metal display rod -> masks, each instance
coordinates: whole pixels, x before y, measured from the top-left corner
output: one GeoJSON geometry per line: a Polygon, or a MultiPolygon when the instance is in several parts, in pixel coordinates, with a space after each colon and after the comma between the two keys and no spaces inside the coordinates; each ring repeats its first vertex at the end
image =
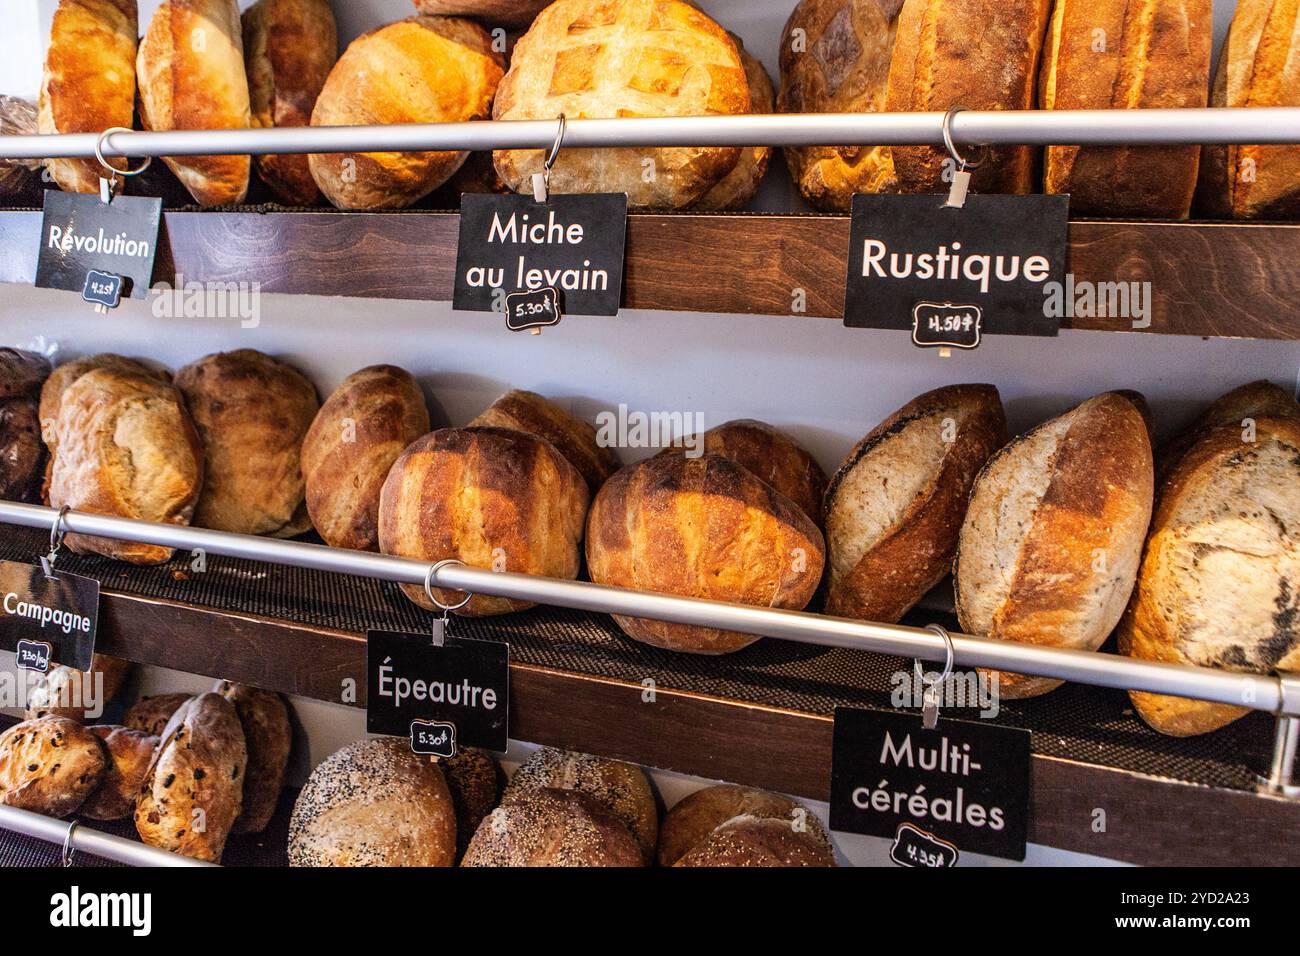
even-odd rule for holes
{"type": "MultiPolygon", "coordinates": [[[[1300,144],[1300,107],[1097,110],[960,111],[953,115],[952,130],[956,145],[1127,145],[1300,144]]],[[[236,130],[164,131],[117,131],[102,135],[105,156],[164,156],[444,150],[547,149],[556,141],[556,120],[531,120],[337,127],[289,127],[236,130]]],[[[805,146],[857,144],[943,146],[943,112],[789,114],[656,118],[577,119],[566,122],[564,147],[805,146]]],[[[93,158],[101,133],[0,136],[0,159],[93,158]]]]}
{"type": "Polygon", "coordinates": [[[129,839],[108,834],[78,824],[56,819],[13,807],[0,805],[0,828],[33,837],[63,847],[63,860],[66,866],[74,864],[76,851],[132,866],[147,867],[210,867],[216,865],[165,851],[129,839]]]}
{"type": "MultiPolygon", "coordinates": [[[[587,583],[443,564],[434,571],[431,582],[437,587],[593,611],[748,633],[808,644],[864,650],[931,661],[945,661],[949,642],[930,629],[880,624],[814,614],[630,590],[587,583]]],[[[1300,718],[1300,692],[1287,693],[1283,678],[1140,660],[1110,654],[1036,646],[951,634],[954,665],[996,669],[1106,687],[1176,695],[1300,718]]],[[[63,529],[72,532],[408,584],[423,584],[434,566],[431,562],[296,542],[70,511],[63,519],[63,529]]],[[[45,529],[53,527],[59,512],[53,508],[0,501],[0,522],[45,529]]]]}

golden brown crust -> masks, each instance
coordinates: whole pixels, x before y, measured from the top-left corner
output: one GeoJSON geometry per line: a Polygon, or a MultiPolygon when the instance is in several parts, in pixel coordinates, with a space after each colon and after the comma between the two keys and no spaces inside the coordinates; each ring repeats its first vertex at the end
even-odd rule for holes
{"type": "Polygon", "coordinates": [[[134,815],[137,831],[145,844],[208,862],[219,862],[232,825],[240,813],[247,754],[243,732],[233,704],[217,694],[207,693],[187,700],[174,714],[164,730],[141,785],[134,815]]]}
{"type": "MultiPolygon", "coordinates": [[[[457,18],[416,16],[379,28],[355,39],[333,67],[316,103],[311,121],[314,126],[455,122],[489,118],[493,97],[503,74],[503,57],[493,49],[491,36],[479,25],[457,18]]],[[[345,210],[408,207],[444,183],[465,162],[466,152],[427,152],[419,153],[333,153],[308,156],[313,179],[332,204],[345,210]]]]}
{"type": "Polygon", "coordinates": [[[429,416],[421,387],[409,373],[395,366],[381,365],[361,369],[346,378],[320,408],[302,444],[302,462],[307,510],[315,527],[325,542],[333,547],[378,551],[378,516],[380,491],[393,463],[410,444],[430,430],[429,416]]]}
{"type": "Polygon", "coordinates": [[[315,388],[296,368],[249,348],[206,356],[178,371],[175,379],[189,406],[202,443],[206,465],[206,478],[193,519],[196,526],[237,533],[287,537],[308,530],[310,522],[303,522],[305,490],[300,464],[302,442],[319,409],[315,388]]]}
{"type": "Polygon", "coordinates": [[[1186,454],[1187,450],[1209,431],[1230,425],[1245,429],[1249,420],[1264,418],[1300,418],[1300,404],[1291,392],[1267,380],[1258,380],[1238,387],[1219,397],[1202,412],[1189,428],[1162,447],[1157,457],[1157,477],[1162,478],[1186,454]]]}
{"type": "MultiPolygon", "coordinates": [[[[1043,57],[1039,89],[1039,105],[1044,109],[1204,108],[1208,102],[1213,0],[1056,0],[1043,57]]],[[[1085,216],[1188,218],[1199,169],[1200,147],[1102,147],[1054,146],[1046,150],[1044,192],[1070,194],[1070,210],[1085,216]]]]}
{"type": "MultiPolygon", "coordinates": [[[[243,42],[250,97],[251,119],[254,128],[310,126],[312,110],[338,55],[337,27],[328,0],[258,0],[242,17],[243,42]]],[[[305,154],[263,155],[256,157],[257,172],[277,196],[289,205],[311,205],[320,197],[305,154]]]]}
{"type": "Polygon", "coordinates": [[[426,15],[471,17],[490,24],[516,28],[526,27],[552,0],[413,0],[417,13],[426,15]]]}
{"type": "Polygon", "coordinates": [[[484,819],[471,840],[461,865],[468,867],[640,867],[646,865],[641,848],[622,822],[586,794],[571,790],[540,788],[520,793],[515,799],[505,802],[484,819]]]}
{"type": "MultiPolygon", "coordinates": [[[[141,121],[147,130],[247,129],[250,125],[249,93],[243,58],[239,12],[236,0],[164,0],[153,16],[138,48],[137,69],[141,121]]],[[[237,204],[244,200],[249,184],[250,156],[188,156],[163,159],[201,205],[237,204]]]]}
{"type": "Polygon", "coordinates": [[[850,452],[830,482],[826,495],[826,528],[831,572],[826,613],[885,623],[895,623],[950,571],[972,486],[980,469],[1006,440],[1005,416],[997,389],[991,385],[959,385],[937,389],[917,397],[877,426],[850,452]]]}
{"type": "MultiPolygon", "coordinates": [[[[680,454],[662,454],[620,470],[600,489],[588,519],[587,561],[592,580],[600,584],[769,607],[801,609],[811,600],[822,575],[825,551],[821,532],[800,508],[743,467],[721,456],[706,454],[693,459],[680,454]]],[[[700,654],[722,654],[741,649],[759,638],[754,635],[615,615],[616,622],[631,638],[660,647],[700,654]]]]}
{"type": "MultiPolygon", "coordinates": [[[[518,431],[481,427],[441,429],[416,441],[396,460],[382,488],[379,515],[379,536],[381,552],[428,561],[457,559],[472,567],[572,579],[578,575],[579,549],[588,502],[588,491],[580,474],[549,442],[518,431]]],[[[458,613],[474,617],[507,613],[533,606],[528,602],[476,594],[458,613]]],[[[421,586],[403,586],[404,593],[419,605],[433,610],[421,586]]],[[[465,597],[458,592],[437,588],[434,593],[445,606],[457,604],[465,597]]]]}
{"type": "Polygon", "coordinates": [[[444,775],[455,811],[457,843],[457,859],[462,858],[471,838],[483,820],[498,803],[501,790],[501,771],[494,756],[489,751],[473,748],[461,748],[454,757],[440,760],[438,764],[444,775]]]}
{"type": "Polygon", "coordinates": [[[832,867],[836,865],[829,847],[808,836],[807,832],[795,831],[788,821],[741,816],[721,824],[673,865],[679,867],[747,867],[832,867]]]}
{"type": "Polygon", "coordinates": [[[724,423],[705,432],[702,445],[704,453],[720,455],[741,465],[794,503],[820,528],[822,522],[822,505],[827,482],[825,473],[813,457],[784,433],[766,423],[750,419],[742,419],[724,423]]]}
{"type": "Polygon", "coordinates": [[[150,736],[161,736],[172,716],[180,706],[188,701],[192,695],[185,693],[170,693],[145,697],[129,708],[124,716],[123,723],[128,728],[138,730],[150,736]]]}
{"type": "Polygon", "coordinates": [[[171,383],[171,377],[166,371],[153,368],[140,360],[111,353],[102,353],[73,360],[57,366],[49,374],[40,390],[40,417],[42,434],[52,455],[56,450],[57,442],[56,426],[64,392],[81,376],[96,369],[105,368],[117,371],[138,373],[156,378],[160,381],[171,383]]]}
{"type": "Polygon", "coordinates": [[[51,716],[15,724],[0,735],[0,804],[56,817],[64,817],[76,811],[99,784],[105,769],[107,758],[99,740],[76,721],[51,716]]]}
{"type": "Polygon", "coordinates": [[[100,724],[88,728],[103,744],[107,757],[104,774],[98,788],[87,798],[78,811],[80,816],[95,820],[119,820],[131,817],[141,786],[160,738],[121,726],[100,724]]]}
{"type": "Polygon", "coordinates": [[[100,654],[93,654],[89,672],[82,672],[66,666],[54,666],[28,689],[25,719],[34,719],[45,716],[58,716],[84,723],[89,709],[101,710],[119,691],[133,667],[132,662],[100,654]]]}
{"type": "Polygon", "coordinates": [[[602,445],[593,426],[540,395],[525,390],[511,390],[503,395],[470,423],[470,427],[493,427],[517,430],[549,441],[582,475],[593,495],[620,466],[617,456],[611,448],[602,445]]]}
{"type": "MultiPolygon", "coordinates": [[[[700,211],[732,211],[744,209],[755,196],[769,165],[772,149],[766,146],[745,147],[734,168],[700,198],[693,208],[700,211]]],[[[739,53],[750,91],[750,113],[763,115],[775,112],[775,90],[771,79],[761,62],[746,50],[740,37],[728,32],[739,53]]]]}
{"type": "MultiPolygon", "coordinates": [[[[750,91],[738,50],[724,30],[700,10],[680,0],[558,0],[541,12],[514,49],[510,69],[501,84],[492,113],[496,120],[553,120],[562,113],[569,119],[653,116],[736,115],[750,112],[750,91]]],[[[563,149],[552,171],[551,188],[556,193],[626,192],[631,208],[684,208],[696,202],[734,168],[742,155],[740,148],[679,147],[658,149],[563,149]]],[[[542,170],[543,150],[507,150],[495,152],[496,167],[503,180],[515,191],[531,192],[531,175],[542,170]]]]}
{"type": "Polygon", "coordinates": [[[260,833],[265,829],[277,807],[292,744],[292,732],[287,705],[281,695],[249,686],[220,680],[212,690],[234,705],[244,735],[247,754],[247,770],[244,777],[241,811],[232,828],[233,833],[260,833]]]}
{"type": "MultiPolygon", "coordinates": [[[[794,842],[799,847],[787,857],[790,861],[781,865],[803,865],[796,861],[812,857],[821,861],[820,865],[835,866],[834,855],[822,823],[807,809],[783,796],[752,788],[723,784],[698,790],[678,802],[666,816],[661,827],[657,853],[658,866],[673,866],[697,848],[702,850],[696,861],[680,865],[722,865],[715,862],[722,846],[753,845],[754,853],[745,855],[756,861],[770,859],[769,850],[783,848],[794,842]],[[747,822],[740,833],[705,848],[717,830],[741,817],[748,821],[774,821],[796,836],[792,841],[763,839],[766,828],[761,829],[757,840],[744,839],[752,833],[747,822]]],[[[746,865],[764,865],[759,862],[751,862],[746,865]]]]}

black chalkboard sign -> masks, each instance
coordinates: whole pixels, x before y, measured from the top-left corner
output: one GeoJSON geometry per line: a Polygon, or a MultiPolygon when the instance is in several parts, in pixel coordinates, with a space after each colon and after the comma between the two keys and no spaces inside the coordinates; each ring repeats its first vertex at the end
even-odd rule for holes
{"type": "Polygon", "coordinates": [[[35,286],[85,293],[93,272],[119,278],[119,291],[135,298],[146,298],[150,287],[155,259],[162,205],[161,198],[117,196],[109,203],[102,202],[98,195],[62,192],[52,189],[45,191],[35,286]]]}
{"type": "Polygon", "coordinates": [[[93,655],[99,602],[99,581],[55,569],[48,576],[39,565],[0,560],[0,648],[17,652],[20,642],[35,642],[52,645],[48,656],[53,662],[84,671],[89,669],[93,655]]]}

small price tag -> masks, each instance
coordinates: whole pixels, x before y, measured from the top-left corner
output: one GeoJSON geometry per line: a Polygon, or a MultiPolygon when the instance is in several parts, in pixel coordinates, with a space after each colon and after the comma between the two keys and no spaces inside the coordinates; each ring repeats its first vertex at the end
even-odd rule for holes
{"type": "Polygon", "coordinates": [[[455,724],[439,721],[413,720],[410,726],[411,749],[413,753],[449,759],[455,756],[458,751],[455,724]]]}
{"type": "Polygon", "coordinates": [[[87,273],[82,292],[82,300],[101,306],[106,309],[117,308],[120,302],[123,285],[122,276],[90,269],[87,273]]]}
{"type": "Polygon", "coordinates": [[[960,856],[956,846],[910,824],[899,824],[891,851],[891,860],[900,866],[916,868],[946,868],[955,867],[960,856]]]}
{"type": "Polygon", "coordinates": [[[512,293],[506,297],[506,324],[511,331],[524,331],[557,325],[562,317],[558,291],[550,286],[535,291],[512,293]]]}
{"type": "Polygon", "coordinates": [[[919,347],[953,347],[965,349],[974,349],[979,347],[981,341],[982,309],[976,305],[964,305],[947,302],[943,303],[921,302],[913,308],[913,343],[919,347]]]}
{"type": "Polygon", "coordinates": [[[98,305],[112,307],[97,291],[88,296],[92,281],[107,288],[109,276],[117,279],[117,296],[125,294],[133,298],[146,298],[152,280],[162,207],[162,199],[136,196],[115,196],[110,204],[103,202],[98,195],[62,192],[56,189],[45,190],[35,286],[77,292],[98,305]]]}
{"type": "Polygon", "coordinates": [[[48,673],[53,655],[53,645],[48,642],[41,641],[19,640],[15,650],[15,656],[16,664],[20,669],[48,673]]]}
{"type": "Polygon", "coordinates": [[[39,566],[11,561],[0,561],[0,648],[18,653],[20,643],[45,644],[51,649],[45,654],[47,671],[52,662],[83,671],[89,670],[94,650],[99,601],[99,582],[95,579],[56,570],[49,576],[39,566]]]}

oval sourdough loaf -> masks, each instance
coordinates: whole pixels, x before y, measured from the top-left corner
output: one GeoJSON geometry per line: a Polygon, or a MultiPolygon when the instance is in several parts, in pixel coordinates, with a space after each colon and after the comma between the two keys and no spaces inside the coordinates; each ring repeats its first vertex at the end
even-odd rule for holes
{"type": "Polygon", "coordinates": [[[89,731],[102,742],[107,756],[105,771],[101,783],[79,808],[79,815],[95,820],[121,820],[132,816],[139,791],[160,738],[127,728],[113,725],[101,724],[88,727],[89,731]]]}
{"type": "Polygon", "coordinates": [[[65,718],[51,716],[17,723],[0,735],[0,804],[56,817],[64,817],[76,811],[99,785],[107,764],[107,757],[99,740],[79,723],[65,718]]]}
{"type": "Polygon", "coordinates": [[[640,867],[646,865],[642,849],[621,821],[587,794],[572,790],[541,788],[526,791],[503,803],[483,820],[470,842],[461,866],[472,867],[640,867]]]}
{"type": "Polygon", "coordinates": [[[233,704],[244,734],[247,757],[247,768],[244,778],[240,813],[232,828],[234,833],[262,833],[275,811],[281,792],[292,743],[292,729],[287,705],[280,694],[241,684],[220,680],[212,690],[233,704]]]}
{"type": "Polygon", "coordinates": [[[521,390],[511,390],[500,397],[470,423],[470,427],[492,427],[516,430],[547,440],[582,474],[592,495],[619,467],[619,461],[612,448],[601,444],[595,427],[537,393],[521,390]]]}
{"type": "MultiPolygon", "coordinates": [[[[769,165],[772,149],[766,146],[754,146],[744,148],[735,167],[697,201],[693,208],[700,211],[732,211],[744,209],[755,196],[769,165]]],[[[771,79],[761,62],[746,49],[740,37],[728,32],[738,51],[744,68],[750,92],[750,113],[766,115],[775,112],[775,90],[771,79]]]]}
{"type": "Polygon", "coordinates": [[[188,701],[192,695],[185,693],[170,693],[144,697],[129,708],[123,718],[123,724],[129,728],[139,730],[151,736],[161,736],[172,716],[180,706],[188,701]]]}
{"type": "MultiPolygon", "coordinates": [[[[994,455],[977,478],[960,536],[954,574],[957,612],[963,631],[992,639],[1084,650],[1097,650],[1116,626],[1132,591],[1152,508],[1153,466],[1149,436],[1140,411],[1129,398],[1112,392],[1100,395],[1026,433],[994,455]]],[[[999,672],[998,689],[1005,699],[1038,696],[1059,686],[1060,680],[999,672]]]]}
{"type": "Polygon", "coordinates": [[[736,462],[793,502],[820,528],[822,521],[822,504],[827,482],[826,475],[814,458],[788,436],[771,425],[753,419],[745,419],[727,422],[706,431],[702,438],[703,453],[719,455],[736,462]]]}
{"type": "Polygon", "coordinates": [[[1188,428],[1160,449],[1157,456],[1157,478],[1162,479],[1200,438],[1212,430],[1232,425],[1242,430],[1244,439],[1252,423],[1262,418],[1300,418],[1300,404],[1292,392],[1266,380],[1258,380],[1238,387],[1221,396],[1209,405],[1188,428]]]}
{"type": "Polygon", "coordinates": [[[660,834],[657,858],[659,866],[835,866],[834,853],[822,822],[807,809],[783,796],[751,788],[726,784],[700,789],[677,803],[665,817],[660,834]]]}

